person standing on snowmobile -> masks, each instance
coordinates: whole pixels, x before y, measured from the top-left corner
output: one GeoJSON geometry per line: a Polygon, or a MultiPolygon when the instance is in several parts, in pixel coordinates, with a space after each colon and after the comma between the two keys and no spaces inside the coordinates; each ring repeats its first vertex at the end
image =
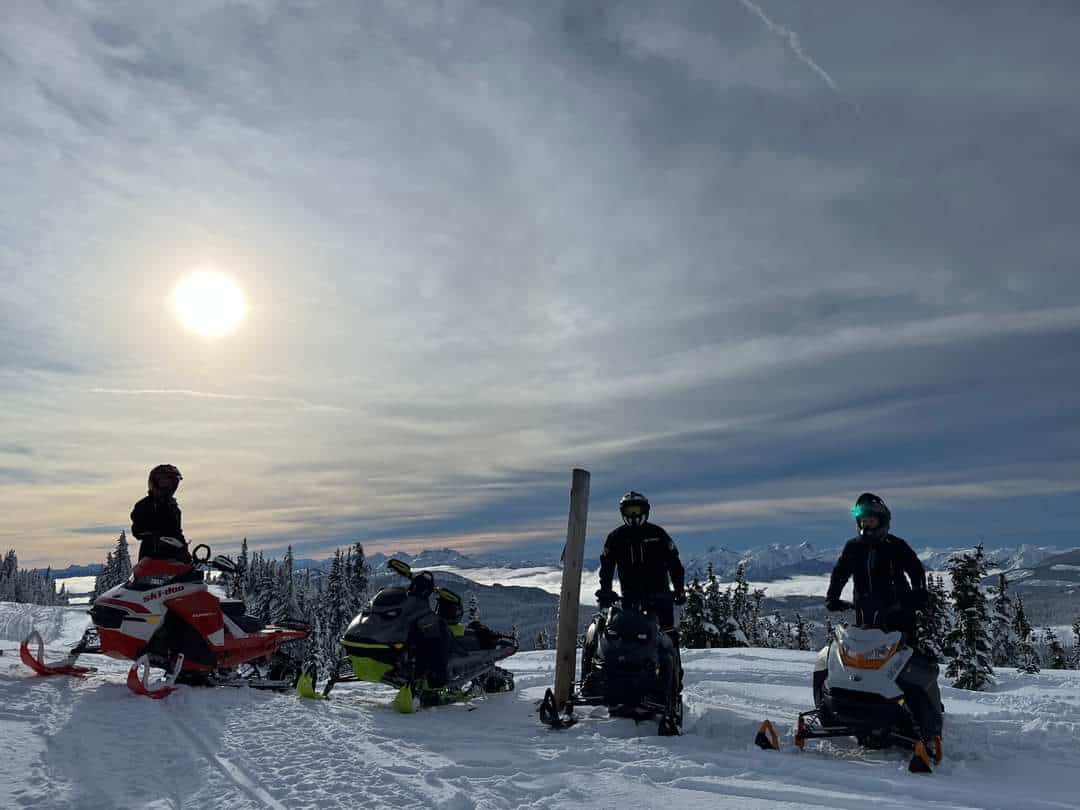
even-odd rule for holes
{"type": "Polygon", "coordinates": [[[153,467],[148,476],[148,495],[135,504],[130,516],[132,521],[131,534],[140,540],[138,559],[146,557],[175,560],[189,564],[192,560],[181,526],[181,512],[174,495],[182,478],[179,469],[169,463],[153,467]]]}
{"type": "Polygon", "coordinates": [[[916,612],[925,608],[928,602],[925,571],[917,555],[904,540],[890,533],[891,513],[883,499],[871,493],[862,493],[851,511],[855,518],[858,535],[847,542],[832,573],[826,599],[826,609],[834,612],[855,609],[857,626],[880,629],[885,632],[899,631],[915,652],[898,679],[927,744],[941,734],[943,709],[937,679],[939,664],[918,650],[916,634],[916,612]],[[853,579],[853,605],[840,598],[848,579],[853,579]]]}
{"type": "Polygon", "coordinates": [[[686,600],[684,581],[685,574],[674,541],[663,528],[648,521],[650,506],[648,498],[632,490],[621,497],[619,505],[623,523],[607,536],[600,561],[598,600],[601,604],[611,599],[613,578],[617,568],[623,601],[651,605],[655,611],[661,627],[671,638],[677,650],[680,637],[674,623],[674,604],[684,604],[686,600]],[[669,588],[669,577],[674,593],[669,588]]]}
{"type": "Polygon", "coordinates": [[[836,611],[854,608],[858,626],[878,628],[887,631],[898,630],[914,641],[915,632],[915,612],[927,604],[926,576],[922,563],[906,541],[890,533],[891,513],[884,501],[873,493],[862,493],[851,512],[855,517],[858,535],[847,542],[832,573],[826,599],[827,610],[836,611]],[[854,578],[853,606],[841,599],[841,594],[848,580],[854,578]]]}

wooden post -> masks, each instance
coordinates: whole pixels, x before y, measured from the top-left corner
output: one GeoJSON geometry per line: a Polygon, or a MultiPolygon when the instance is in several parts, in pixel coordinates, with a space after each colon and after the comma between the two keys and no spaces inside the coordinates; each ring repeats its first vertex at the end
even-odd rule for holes
{"type": "Polygon", "coordinates": [[[575,677],[578,620],[580,604],[580,591],[586,534],[590,480],[590,472],[576,467],[573,471],[566,545],[563,556],[563,574],[560,601],[560,609],[556,653],[556,666],[554,692],[556,706],[561,710],[571,694],[575,677]]]}

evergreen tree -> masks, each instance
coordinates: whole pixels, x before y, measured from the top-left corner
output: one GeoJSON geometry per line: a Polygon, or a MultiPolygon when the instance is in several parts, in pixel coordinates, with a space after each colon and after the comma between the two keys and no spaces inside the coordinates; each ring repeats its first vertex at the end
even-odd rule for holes
{"type": "Polygon", "coordinates": [[[835,626],[829,616],[826,616],[825,621],[825,628],[824,632],[826,645],[832,642],[835,637],[835,626]]]}
{"type": "Polygon", "coordinates": [[[247,574],[249,566],[248,545],[247,539],[245,536],[242,541],[241,551],[236,561],[237,569],[238,573],[231,580],[228,595],[232,598],[243,600],[245,599],[245,586],[247,574]]]}
{"type": "Polygon", "coordinates": [[[991,622],[992,658],[993,666],[1010,666],[1015,664],[1018,653],[1018,643],[1015,630],[1015,607],[1008,590],[1008,582],[1005,574],[1000,572],[997,586],[991,590],[994,597],[991,622]]]}
{"type": "Polygon", "coordinates": [[[116,584],[114,581],[116,564],[115,564],[112,551],[109,551],[101,570],[95,577],[95,582],[90,601],[93,602],[96,598],[112,588],[116,584]]]}
{"type": "Polygon", "coordinates": [[[331,669],[336,666],[341,655],[339,643],[345,629],[351,618],[347,612],[347,595],[343,578],[343,556],[340,549],[337,549],[327,578],[326,587],[322,594],[319,611],[321,632],[320,644],[321,648],[321,664],[325,668],[331,669]]]}
{"type": "Polygon", "coordinates": [[[916,643],[919,652],[934,661],[942,662],[950,658],[946,654],[947,641],[951,628],[948,598],[943,579],[930,574],[927,578],[927,602],[925,608],[916,614],[916,643]]]}
{"type": "Polygon", "coordinates": [[[750,631],[748,640],[751,646],[758,647],[764,646],[764,641],[762,629],[762,619],[761,614],[766,593],[765,589],[757,588],[751,593],[750,631]]]}
{"type": "Polygon", "coordinates": [[[550,648],[550,643],[548,634],[546,629],[540,629],[536,638],[535,645],[537,650],[546,650],[550,648]]]}
{"type": "Polygon", "coordinates": [[[350,574],[349,592],[351,599],[350,615],[354,616],[359,614],[366,605],[369,599],[370,567],[367,562],[363,547],[360,542],[356,542],[352,549],[352,566],[350,574]]]}
{"type": "Polygon", "coordinates": [[[1046,656],[1047,668],[1053,670],[1063,670],[1068,668],[1068,662],[1066,653],[1056,633],[1052,627],[1048,626],[1043,630],[1043,643],[1046,649],[1046,656]]]}
{"type": "Polygon", "coordinates": [[[952,594],[954,607],[955,625],[948,638],[951,649],[955,651],[947,666],[947,675],[954,680],[954,687],[978,691],[984,689],[993,683],[992,652],[989,611],[985,595],[980,588],[981,579],[986,575],[987,563],[980,543],[973,552],[956,556],[950,561],[949,568],[953,586],[952,594]]]}
{"type": "MultiPolygon", "coordinates": [[[[478,622],[480,618],[480,611],[478,602],[478,598],[475,592],[470,592],[467,613],[468,622],[478,622]]],[[[556,627],[558,627],[558,620],[556,617],[556,627]]]]}
{"type": "Polygon", "coordinates": [[[705,599],[702,586],[696,576],[686,589],[687,600],[680,624],[680,634],[682,646],[688,649],[697,649],[704,648],[708,642],[706,630],[705,599]]]}
{"type": "Polygon", "coordinates": [[[796,613],[796,622],[795,645],[798,650],[807,651],[811,649],[813,642],[813,638],[812,629],[806,621],[802,618],[800,614],[796,613]]]}
{"type": "Polygon", "coordinates": [[[1026,618],[1022,597],[1018,596],[1016,601],[1015,622],[1014,627],[1018,640],[1017,667],[1018,671],[1028,674],[1037,674],[1040,670],[1040,658],[1032,639],[1033,629],[1026,618]]]}
{"type": "Polygon", "coordinates": [[[1070,657],[1070,668],[1075,670],[1080,668],[1080,617],[1073,621],[1072,627],[1073,637],[1073,644],[1070,657]]]}
{"type": "Polygon", "coordinates": [[[750,619],[752,607],[749,595],[749,587],[746,577],[744,564],[740,562],[736,571],[734,587],[731,600],[731,611],[732,617],[748,638],[753,635],[750,619]]]}

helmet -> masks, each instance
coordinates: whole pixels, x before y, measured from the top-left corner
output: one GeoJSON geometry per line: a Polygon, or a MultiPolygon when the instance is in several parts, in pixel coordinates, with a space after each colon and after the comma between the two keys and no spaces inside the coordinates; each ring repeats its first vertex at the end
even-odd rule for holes
{"type": "Polygon", "coordinates": [[[872,493],[867,492],[860,495],[851,511],[856,521],[860,536],[869,539],[877,539],[885,536],[889,532],[891,517],[891,513],[883,499],[872,493]],[[874,528],[863,528],[862,522],[865,517],[875,517],[878,521],[878,526],[874,528]]]}
{"type": "Polygon", "coordinates": [[[172,497],[183,477],[178,468],[170,464],[163,464],[155,467],[150,471],[148,478],[148,488],[149,494],[155,497],[164,498],[172,497]]]}
{"type": "Polygon", "coordinates": [[[628,525],[641,525],[646,521],[649,515],[650,507],[648,499],[642,494],[631,490],[622,496],[619,503],[619,509],[624,521],[628,525]]]}

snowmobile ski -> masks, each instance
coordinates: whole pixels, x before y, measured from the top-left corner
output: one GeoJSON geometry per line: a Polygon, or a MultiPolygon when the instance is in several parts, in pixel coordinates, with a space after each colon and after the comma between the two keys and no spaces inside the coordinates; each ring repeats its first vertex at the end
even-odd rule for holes
{"type": "Polygon", "coordinates": [[[764,750],[780,750],[779,737],[773,725],[770,720],[766,719],[762,723],[757,733],[754,741],[757,746],[764,750]]]}
{"type": "Polygon", "coordinates": [[[147,656],[143,655],[132,664],[127,677],[127,686],[135,694],[156,699],[163,699],[176,690],[174,685],[183,665],[184,655],[180,653],[171,670],[162,681],[151,686],[149,682],[150,672],[150,663],[147,656]]]}
{"type": "Polygon", "coordinates": [[[572,705],[568,701],[565,714],[559,712],[552,689],[548,688],[539,709],[540,721],[556,731],[567,728],[577,723],[572,711],[572,705]]]}
{"type": "Polygon", "coordinates": [[[44,662],[44,642],[39,632],[35,630],[30,633],[20,646],[20,657],[23,663],[40,676],[67,675],[81,677],[96,670],[92,668],[75,665],[79,653],[69,654],[66,658],[59,662],[52,664],[44,662]],[[32,643],[36,648],[36,654],[31,648],[32,643]]]}

